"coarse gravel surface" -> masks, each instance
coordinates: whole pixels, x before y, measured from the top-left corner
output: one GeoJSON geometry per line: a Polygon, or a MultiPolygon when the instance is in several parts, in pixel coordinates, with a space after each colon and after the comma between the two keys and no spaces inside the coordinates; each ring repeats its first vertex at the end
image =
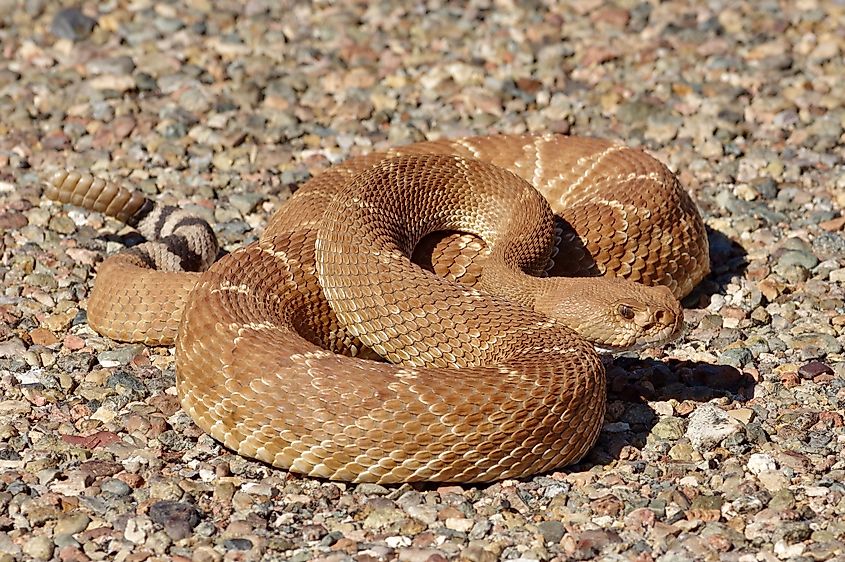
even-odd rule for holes
{"type": "Polygon", "coordinates": [[[492,2],[211,0],[71,2],[0,0],[0,560],[118,561],[313,560],[328,561],[662,560],[845,560],[845,237],[845,133],[845,4],[844,0],[492,2]],[[685,302],[688,334],[665,349],[618,356],[609,371],[608,417],[597,447],[583,462],[560,472],[487,486],[350,485],[303,478],[232,454],[197,429],[177,404],[172,349],[111,342],[88,328],[84,311],[96,264],[132,237],[113,220],[40,200],[44,175],[67,166],[133,184],[156,200],[193,209],[210,220],[228,251],[256,238],[265,220],[303,180],[352,155],[424,139],[480,133],[529,131],[603,136],[642,147],[673,169],[701,208],[710,232],[713,272],[685,302]]]}

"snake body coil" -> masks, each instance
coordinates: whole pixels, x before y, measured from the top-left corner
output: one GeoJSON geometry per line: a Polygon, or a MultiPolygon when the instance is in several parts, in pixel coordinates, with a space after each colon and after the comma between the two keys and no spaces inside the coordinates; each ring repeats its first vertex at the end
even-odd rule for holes
{"type": "Polygon", "coordinates": [[[303,474],[352,481],[488,481],[550,470],[580,460],[593,444],[602,425],[605,399],[604,370],[592,344],[617,349],[662,343],[679,332],[683,316],[677,301],[708,272],[707,242],[702,221],[688,195],[664,166],[644,153],[596,139],[529,135],[480,137],[417,144],[352,159],[311,179],[272,217],[260,239],[215,261],[218,246],[210,226],[183,211],[158,206],[120,187],[84,175],[63,172],[52,179],[46,196],[112,214],[136,227],[149,241],[103,261],[88,306],[88,320],[97,331],[116,339],[176,345],[177,387],[184,408],[201,428],[236,452],[303,474]]]}

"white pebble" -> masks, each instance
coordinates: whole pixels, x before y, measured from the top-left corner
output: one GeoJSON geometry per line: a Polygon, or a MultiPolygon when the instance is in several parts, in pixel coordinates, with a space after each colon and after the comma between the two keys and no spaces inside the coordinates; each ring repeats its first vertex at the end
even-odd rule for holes
{"type": "Polygon", "coordinates": [[[152,523],[148,518],[135,517],[127,520],[127,521],[124,533],[124,538],[130,542],[140,545],[144,543],[147,537],[148,531],[152,531],[152,523]]]}
{"type": "Polygon", "coordinates": [[[822,497],[826,496],[830,492],[829,488],[822,486],[810,486],[805,489],[805,494],[809,497],[822,497]]]}
{"type": "Polygon", "coordinates": [[[785,541],[781,540],[774,544],[774,552],[780,559],[789,559],[800,556],[802,555],[805,549],[804,545],[800,543],[789,545],[785,541]]]}
{"type": "Polygon", "coordinates": [[[654,401],[649,403],[649,405],[659,417],[668,417],[674,415],[674,409],[672,403],[668,401],[654,401]]]}
{"type": "Polygon", "coordinates": [[[685,434],[694,448],[699,451],[709,450],[717,445],[725,438],[741,429],[741,423],[732,418],[722,409],[711,403],[706,403],[697,407],[695,411],[689,416],[689,423],[685,434]]]}
{"type": "Polygon", "coordinates": [[[410,546],[412,541],[410,537],[400,536],[391,536],[386,538],[385,539],[385,543],[391,548],[397,548],[410,546]]]}
{"type": "Polygon", "coordinates": [[[748,470],[753,474],[758,475],[765,471],[772,471],[777,469],[777,463],[771,455],[763,453],[757,453],[750,455],[747,465],[748,470]]]}

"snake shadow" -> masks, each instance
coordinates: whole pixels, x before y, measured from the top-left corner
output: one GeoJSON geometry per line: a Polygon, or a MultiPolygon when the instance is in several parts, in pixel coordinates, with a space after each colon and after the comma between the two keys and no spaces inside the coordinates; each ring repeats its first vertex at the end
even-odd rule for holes
{"type": "Polygon", "coordinates": [[[713,294],[726,294],[726,287],[733,279],[744,275],[748,265],[747,252],[739,243],[731,239],[723,233],[708,226],[706,227],[709,246],[710,272],[682,302],[685,308],[695,309],[704,308],[709,304],[713,294]]]}
{"type": "MultiPolygon", "coordinates": [[[[740,403],[746,402],[754,396],[755,378],[730,365],[672,359],[660,360],[621,356],[616,358],[607,366],[608,406],[604,428],[595,446],[581,462],[566,468],[563,472],[581,472],[597,465],[604,465],[620,459],[632,459],[632,448],[639,452],[645,447],[654,427],[662,417],[649,403],[672,401],[673,415],[680,418],[692,412],[698,404],[721,398],[740,403]]],[[[661,443],[667,450],[680,441],[675,439],[666,439],[661,443]]]]}

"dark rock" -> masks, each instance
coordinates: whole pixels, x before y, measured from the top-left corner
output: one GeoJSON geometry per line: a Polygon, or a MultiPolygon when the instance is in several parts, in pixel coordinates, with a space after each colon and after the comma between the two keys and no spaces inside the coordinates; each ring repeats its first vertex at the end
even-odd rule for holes
{"type": "Polygon", "coordinates": [[[89,37],[98,21],[86,15],[77,8],[65,8],[56,13],[52,21],[50,29],[52,33],[58,37],[75,41],[79,41],[89,37]]]}
{"type": "Polygon", "coordinates": [[[233,539],[228,539],[223,542],[223,547],[228,551],[234,550],[243,551],[250,550],[253,546],[252,542],[248,539],[244,538],[231,538],[233,539]]]}
{"type": "Polygon", "coordinates": [[[798,368],[798,373],[802,378],[810,380],[821,374],[826,374],[833,375],[834,373],[833,369],[825,363],[818,361],[811,361],[798,368]]]}
{"type": "Polygon", "coordinates": [[[192,531],[200,521],[200,514],[194,506],[183,502],[167,501],[161,501],[152,505],[149,510],[149,515],[152,521],[161,526],[169,537],[174,541],[182,539],[190,535],[192,531]]]}

